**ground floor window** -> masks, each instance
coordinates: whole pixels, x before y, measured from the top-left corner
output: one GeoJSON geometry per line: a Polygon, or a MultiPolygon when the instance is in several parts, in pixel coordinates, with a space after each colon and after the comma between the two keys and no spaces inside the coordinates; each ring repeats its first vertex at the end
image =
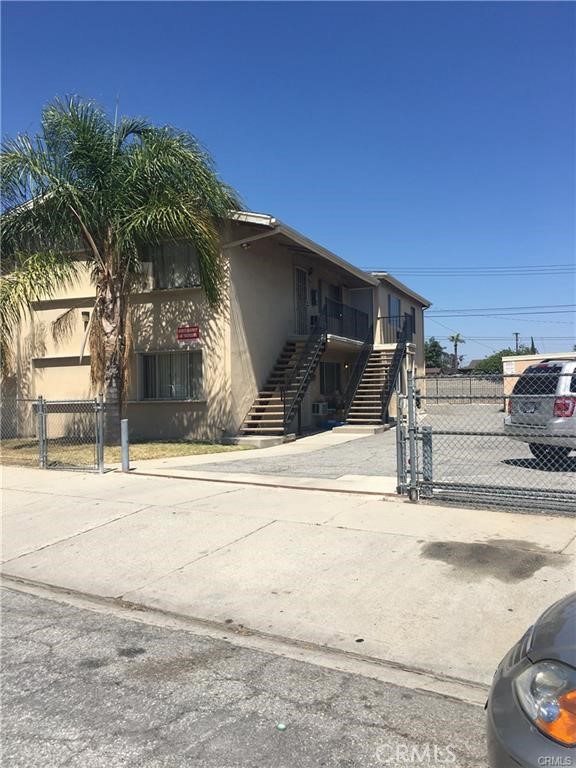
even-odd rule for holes
{"type": "Polygon", "coordinates": [[[147,353],[141,355],[141,399],[186,400],[199,400],[203,398],[202,351],[187,351],[147,353]]]}
{"type": "Polygon", "coordinates": [[[331,396],[337,393],[341,393],[341,368],[340,363],[332,362],[324,362],[320,364],[320,390],[322,395],[331,396]]]}

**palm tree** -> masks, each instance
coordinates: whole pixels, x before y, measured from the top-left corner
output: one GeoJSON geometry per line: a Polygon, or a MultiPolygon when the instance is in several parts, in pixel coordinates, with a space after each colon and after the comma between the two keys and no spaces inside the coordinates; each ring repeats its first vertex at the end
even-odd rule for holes
{"type": "Polygon", "coordinates": [[[466,343],[464,338],[458,332],[448,337],[449,341],[454,344],[453,365],[454,370],[458,369],[458,345],[466,343]]]}
{"type": "Polygon", "coordinates": [[[220,303],[225,277],[220,238],[224,223],[241,205],[236,193],[218,178],[211,158],[192,135],[167,126],[157,128],[144,119],[125,118],[111,120],[102,108],[92,102],[73,97],[57,100],[43,110],[39,136],[21,135],[3,142],[1,151],[2,175],[2,251],[4,260],[0,288],[0,319],[3,324],[4,344],[30,302],[59,290],[76,276],[79,264],[72,253],[83,248],[96,295],[89,331],[92,382],[104,392],[109,412],[121,413],[124,400],[127,368],[130,294],[138,284],[144,247],[168,240],[185,239],[192,242],[198,255],[200,278],[208,301],[214,307],[220,303]]]}

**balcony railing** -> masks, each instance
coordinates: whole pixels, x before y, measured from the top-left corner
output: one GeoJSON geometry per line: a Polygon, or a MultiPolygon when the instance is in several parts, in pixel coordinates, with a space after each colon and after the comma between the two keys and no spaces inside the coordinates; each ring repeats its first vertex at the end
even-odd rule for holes
{"type": "Polygon", "coordinates": [[[326,299],[324,308],[327,333],[345,338],[364,341],[367,335],[369,327],[369,318],[367,314],[355,308],[331,299],[326,299]]]}
{"type": "Polygon", "coordinates": [[[409,342],[413,340],[415,330],[413,326],[413,319],[410,314],[378,318],[376,337],[376,343],[381,344],[396,344],[400,342],[409,342]]]}

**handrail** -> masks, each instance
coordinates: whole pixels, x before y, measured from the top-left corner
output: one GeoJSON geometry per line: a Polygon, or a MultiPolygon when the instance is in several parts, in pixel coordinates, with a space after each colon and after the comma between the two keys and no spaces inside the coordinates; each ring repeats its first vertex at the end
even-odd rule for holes
{"type": "Polygon", "coordinates": [[[318,352],[322,344],[326,339],[326,305],[320,314],[293,369],[281,388],[284,416],[284,429],[286,430],[293,418],[295,409],[307,388],[307,378],[317,362],[318,352]],[[295,391],[289,399],[287,393],[296,385],[295,391]],[[297,377],[301,378],[299,383],[296,387],[297,377]]]}
{"type": "Polygon", "coordinates": [[[354,307],[332,299],[328,298],[325,300],[326,322],[326,328],[328,333],[345,338],[363,341],[366,335],[369,324],[369,318],[367,313],[354,307]]]}
{"type": "Polygon", "coordinates": [[[345,404],[344,408],[345,420],[347,417],[358,388],[368,360],[373,349],[374,333],[373,326],[370,326],[361,349],[357,357],[349,379],[343,399],[345,404]]]}
{"type": "Polygon", "coordinates": [[[398,343],[403,336],[405,342],[410,340],[409,337],[413,337],[414,330],[412,326],[414,321],[411,315],[406,314],[405,315],[389,316],[379,316],[376,321],[380,323],[379,330],[379,343],[398,343]]]}
{"type": "Polygon", "coordinates": [[[405,315],[403,324],[398,333],[397,345],[390,365],[386,383],[381,392],[381,420],[385,420],[386,415],[396,383],[397,379],[406,350],[407,341],[412,337],[412,318],[405,315]]]}

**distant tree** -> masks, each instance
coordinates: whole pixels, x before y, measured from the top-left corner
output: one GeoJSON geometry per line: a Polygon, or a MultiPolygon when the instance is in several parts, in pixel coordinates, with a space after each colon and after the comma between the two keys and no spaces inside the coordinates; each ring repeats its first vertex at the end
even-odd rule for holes
{"type": "Polygon", "coordinates": [[[445,350],[438,340],[436,340],[432,335],[425,343],[425,362],[427,367],[437,368],[442,367],[443,359],[443,355],[445,354],[445,350]]]}
{"type": "Polygon", "coordinates": [[[538,351],[536,347],[535,346],[533,337],[531,336],[530,354],[538,354],[538,351]]]}
{"type": "Polygon", "coordinates": [[[456,333],[448,337],[450,342],[454,344],[453,363],[453,368],[456,370],[458,367],[459,360],[458,355],[458,346],[465,343],[465,339],[461,335],[460,333],[456,333]]]}
{"type": "Polygon", "coordinates": [[[485,358],[478,363],[473,371],[476,373],[497,374],[503,372],[502,363],[502,357],[507,356],[515,356],[532,354],[531,348],[524,345],[520,345],[518,351],[508,348],[503,349],[485,358]]]}

